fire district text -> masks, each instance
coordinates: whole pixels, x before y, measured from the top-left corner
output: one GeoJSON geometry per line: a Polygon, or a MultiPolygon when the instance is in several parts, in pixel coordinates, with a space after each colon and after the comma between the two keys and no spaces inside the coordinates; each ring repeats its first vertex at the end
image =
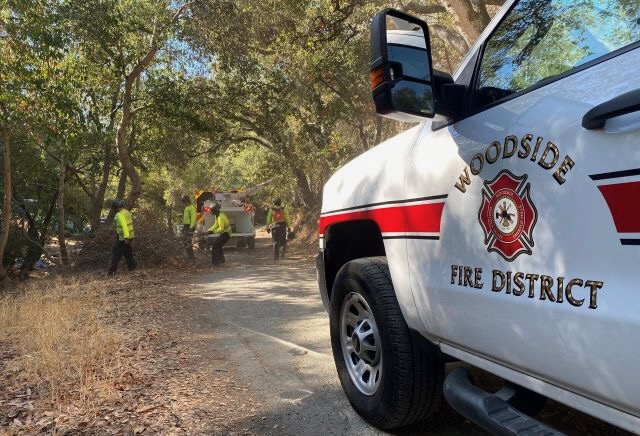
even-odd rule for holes
{"type": "Polygon", "coordinates": [[[492,270],[490,277],[485,277],[487,284],[483,281],[483,269],[459,265],[452,265],[450,284],[477,289],[489,288],[492,292],[501,293],[517,297],[524,296],[532,299],[547,300],[554,303],[567,303],[575,307],[586,306],[590,309],[597,309],[598,292],[604,287],[604,282],[579,278],[553,277],[548,275],[496,270],[492,270]]]}

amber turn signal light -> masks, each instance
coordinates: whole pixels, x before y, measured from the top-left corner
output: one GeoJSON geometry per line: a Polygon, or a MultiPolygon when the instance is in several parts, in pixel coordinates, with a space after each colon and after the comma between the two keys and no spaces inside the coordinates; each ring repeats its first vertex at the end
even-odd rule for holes
{"type": "Polygon", "coordinates": [[[379,66],[371,71],[370,76],[371,88],[372,92],[374,90],[379,86],[384,83],[384,71],[383,66],[379,66]]]}

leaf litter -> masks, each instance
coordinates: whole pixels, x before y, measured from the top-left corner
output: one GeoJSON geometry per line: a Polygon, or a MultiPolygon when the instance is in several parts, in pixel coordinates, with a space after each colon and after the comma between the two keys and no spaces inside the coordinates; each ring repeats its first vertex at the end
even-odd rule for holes
{"type": "Polygon", "coordinates": [[[180,296],[184,286],[198,269],[178,267],[128,273],[109,280],[86,275],[84,283],[102,279],[101,304],[98,314],[102,322],[119,331],[122,338],[110,384],[100,396],[93,396],[89,401],[77,392],[77,387],[63,379],[59,381],[60,396],[52,398],[48,385],[19,370],[23,357],[17,339],[10,334],[0,337],[0,435],[96,435],[197,434],[249,436],[255,434],[246,428],[247,422],[256,419],[256,411],[261,405],[250,397],[248,388],[236,374],[234,365],[215,353],[209,343],[212,339],[192,334],[192,320],[199,310],[197,302],[180,296]]]}

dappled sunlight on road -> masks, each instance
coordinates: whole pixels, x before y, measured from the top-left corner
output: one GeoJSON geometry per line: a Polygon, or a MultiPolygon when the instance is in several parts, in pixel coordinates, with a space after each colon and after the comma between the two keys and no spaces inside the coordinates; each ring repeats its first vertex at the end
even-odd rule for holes
{"type": "Polygon", "coordinates": [[[284,282],[280,283],[271,281],[266,287],[262,280],[247,278],[232,278],[207,285],[196,285],[189,291],[184,294],[196,298],[220,300],[242,300],[265,301],[280,301],[292,304],[313,307],[316,302],[309,299],[307,292],[300,292],[301,288],[294,288],[284,282]]]}
{"type": "Polygon", "coordinates": [[[256,302],[268,301],[309,308],[318,308],[317,304],[319,300],[315,269],[309,266],[309,262],[292,258],[276,262],[256,256],[258,258],[246,259],[242,253],[233,253],[234,262],[229,262],[227,266],[215,270],[211,273],[197,278],[198,282],[184,291],[184,295],[194,298],[222,301],[237,301],[250,300],[256,302]],[[248,262],[248,260],[260,261],[262,265],[243,264],[242,261],[248,262]],[[242,262],[236,263],[236,258],[242,262]]]}

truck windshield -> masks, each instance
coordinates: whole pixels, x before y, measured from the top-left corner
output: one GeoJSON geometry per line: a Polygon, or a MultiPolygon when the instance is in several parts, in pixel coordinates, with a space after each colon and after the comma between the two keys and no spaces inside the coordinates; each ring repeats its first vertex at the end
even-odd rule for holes
{"type": "Polygon", "coordinates": [[[527,88],[546,78],[557,75],[640,40],[640,3],[636,0],[584,0],[577,2],[570,0],[521,0],[508,14],[489,40],[484,52],[477,88],[492,88],[511,93],[527,88]]]}

